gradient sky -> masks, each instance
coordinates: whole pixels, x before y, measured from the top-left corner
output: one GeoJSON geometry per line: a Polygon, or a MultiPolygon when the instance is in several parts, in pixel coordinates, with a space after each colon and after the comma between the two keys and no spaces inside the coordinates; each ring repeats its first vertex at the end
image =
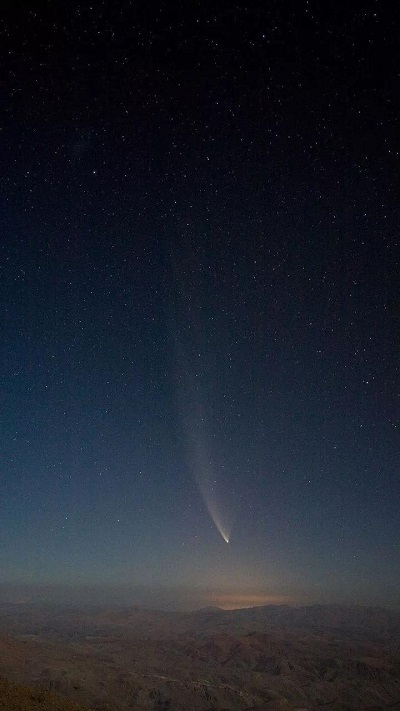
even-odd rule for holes
{"type": "Polygon", "coordinates": [[[396,172],[398,165],[399,105],[396,18],[375,1],[340,9],[315,2],[281,3],[159,3],[123,2],[22,3],[6,10],[1,42],[4,74],[1,131],[1,378],[0,581],[4,584],[135,586],[181,590],[208,589],[210,601],[233,600],[331,600],[399,602],[398,354],[399,193],[396,172]]]}

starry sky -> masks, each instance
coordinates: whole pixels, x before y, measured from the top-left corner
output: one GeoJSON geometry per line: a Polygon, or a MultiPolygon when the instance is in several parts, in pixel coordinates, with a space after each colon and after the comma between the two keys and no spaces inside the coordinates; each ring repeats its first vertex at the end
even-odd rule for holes
{"type": "Polygon", "coordinates": [[[399,128],[398,19],[384,3],[370,0],[342,7],[309,0],[298,2],[145,2],[100,0],[63,3],[6,3],[1,32],[1,267],[0,584],[13,585],[150,591],[157,604],[157,589],[187,605],[201,601],[230,605],[335,600],[400,604],[398,426],[399,128]]]}

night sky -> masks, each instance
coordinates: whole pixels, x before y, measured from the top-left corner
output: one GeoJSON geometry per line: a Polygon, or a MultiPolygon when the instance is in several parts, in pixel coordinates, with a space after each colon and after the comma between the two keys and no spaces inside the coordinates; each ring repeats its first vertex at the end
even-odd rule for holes
{"type": "Polygon", "coordinates": [[[400,480],[398,470],[399,246],[399,20],[385,2],[340,5],[317,2],[161,2],[156,4],[128,1],[10,3],[4,12],[1,36],[1,266],[0,581],[3,585],[121,586],[172,591],[189,606],[200,589],[206,602],[230,605],[276,601],[343,601],[399,604],[400,480]]]}

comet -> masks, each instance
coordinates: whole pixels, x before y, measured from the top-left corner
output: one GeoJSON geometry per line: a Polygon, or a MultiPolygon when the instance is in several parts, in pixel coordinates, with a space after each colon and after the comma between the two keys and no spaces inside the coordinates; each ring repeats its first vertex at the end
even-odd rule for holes
{"type": "Polygon", "coordinates": [[[221,521],[219,512],[216,509],[215,503],[211,501],[207,501],[203,494],[204,500],[209,514],[216,528],[224,540],[228,545],[230,536],[230,531],[221,521]]]}
{"type": "Polygon", "coordinates": [[[210,506],[206,503],[207,509],[214,524],[216,528],[222,537],[224,541],[228,544],[230,539],[230,531],[221,522],[214,508],[210,506]]]}
{"type": "MultiPolygon", "coordinates": [[[[190,361],[194,359],[185,353],[184,344],[174,337],[178,404],[185,437],[187,463],[201,495],[208,513],[215,527],[225,542],[229,545],[234,518],[228,491],[219,467],[215,462],[213,440],[214,434],[210,436],[210,430],[212,426],[212,414],[207,406],[207,399],[204,395],[200,379],[194,371],[190,361]]],[[[188,303],[189,297],[183,299],[185,292],[181,286],[183,302],[188,303]]]]}
{"type": "Polygon", "coordinates": [[[188,447],[190,454],[190,464],[194,478],[209,515],[215,527],[225,542],[229,544],[234,517],[228,491],[224,487],[216,471],[209,444],[209,439],[206,435],[204,418],[199,418],[191,421],[190,434],[188,438],[188,447]]]}
{"type": "Polygon", "coordinates": [[[198,440],[194,460],[196,464],[195,477],[200,493],[210,517],[220,535],[227,544],[229,544],[232,527],[233,517],[228,511],[227,502],[222,500],[218,493],[217,486],[217,482],[215,478],[212,464],[205,456],[205,452],[204,441],[200,445],[198,440]]]}

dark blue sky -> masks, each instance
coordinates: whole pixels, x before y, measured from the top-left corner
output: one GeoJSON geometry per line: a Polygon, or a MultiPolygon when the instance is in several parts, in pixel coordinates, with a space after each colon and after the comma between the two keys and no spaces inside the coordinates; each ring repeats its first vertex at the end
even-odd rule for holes
{"type": "Polygon", "coordinates": [[[27,4],[7,10],[2,42],[5,73],[1,138],[2,191],[1,256],[1,417],[0,566],[2,583],[167,586],[208,589],[210,600],[222,595],[259,595],[259,599],[376,601],[398,603],[400,534],[398,456],[398,186],[396,181],[398,121],[395,22],[377,3],[334,11],[315,3],[221,4],[161,5],[153,11],[140,3],[73,3],[66,8],[56,2],[39,9],[27,4]],[[227,546],[218,529],[231,535],[227,546]]]}

